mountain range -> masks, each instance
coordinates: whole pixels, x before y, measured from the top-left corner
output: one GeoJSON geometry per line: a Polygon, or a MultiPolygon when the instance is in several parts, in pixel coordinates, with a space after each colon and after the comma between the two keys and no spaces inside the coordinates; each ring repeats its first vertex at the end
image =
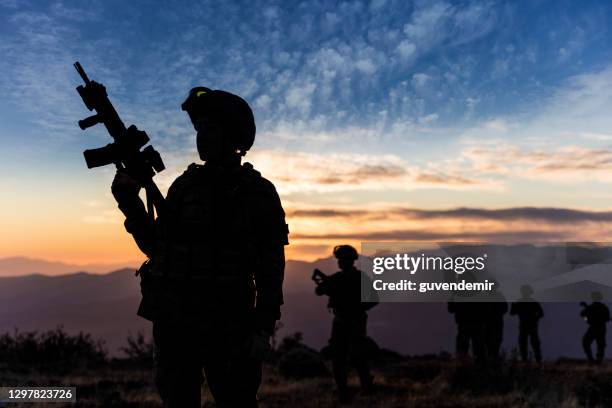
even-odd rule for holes
{"type": "Polygon", "coordinates": [[[91,263],[78,265],[69,263],[44,260],[21,256],[0,258],[0,277],[28,275],[30,274],[57,275],[73,273],[79,271],[85,271],[96,274],[104,273],[128,267],[136,267],[140,264],[137,260],[121,263],[91,263]]]}
{"type": "MultiPolygon", "coordinates": [[[[150,332],[150,323],[135,315],[140,298],[138,278],[134,276],[134,269],[124,268],[103,275],[81,272],[50,276],[41,273],[0,277],[0,333],[17,328],[22,331],[51,329],[61,325],[69,332],[84,331],[104,340],[110,352],[115,354],[130,332],[150,332]]],[[[414,355],[452,351],[454,347],[455,325],[452,316],[448,314],[444,303],[382,303],[370,312],[369,333],[381,346],[406,354],[414,355]]],[[[302,331],[305,343],[318,348],[325,346],[329,337],[332,316],[326,308],[327,298],[314,296],[314,283],[309,279],[313,269],[318,268],[329,273],[337,269],[334,258],[327,258],[312,262],[288,261],[284,287],[285,299],[280,336],[302,331]]],[[[541,321],[541,334],[545,358],[553,359],[563,356],[582,357],[581,336],[586,327],[579,315],[580,307],[575,303],[544,303],[545,318],[541,321]]],[[[506,315],[504,349],[509,351],[516,347],[518,324],[514,317],[506,315]]],[[[37,261],[30,264],[39,268],[30,272],[57,273],[68,265],[37,261]]],[[[0,261],[0,272],[8,264],[5,259],[0,261]]]]}

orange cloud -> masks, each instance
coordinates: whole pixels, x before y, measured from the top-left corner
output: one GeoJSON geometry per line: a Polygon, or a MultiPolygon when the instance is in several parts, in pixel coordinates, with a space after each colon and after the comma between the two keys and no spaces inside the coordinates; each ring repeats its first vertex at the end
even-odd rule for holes
{"type": "MultiPolygon", "coordinates": [[[[293,254],[301,259],[309,259],[304,254],[300,254],[299,247],[309,245],[327,245],[318,256],[328,256],[331,246],[341,243],[348,243],[359,246],[362,241],[476,241],[499,242],[547,242],[570,241],[609,241],[612,237],[612,211],[587,211],[558,208],[523,207],[499,209],[465,208],[438,210],[378,206],[369,208],[335,207],[314,207],[289,209],[287,213],[292,232],[290,238],[294,247],[293,254]]],[[[315,251],[310,250],[307,255],[313,255],[315,251]]]]}
{"type": "Polygon", "coordinates": [[[322,193],[367,190],[381,191],[386,190],[411,190],[428,187],[445,188],[491,188],[491,181],[484,178],[470,178],[450,168],[439,168],[435,172],[412,165],[397,155],[337,154],[330,154],[295,152],[288,152],[277,150],[265,150],[249,153],[248,158],[264,176],[273,180],[281,194],[288,194],[296,192],[305,192],[322,193]]]}
{"type": "MultiPolygon", "coordinates": [[[[290,206],[286,208],[288,222],[290,226],[290,245],[286,247],[287,259],[311,260],[329,256],[334,245],[346,243],[359,247],[362,241],[510,241],[514,242],[569,241],[612,241],[612,211],[587,211],[558,208],[521,207],[500,209],[462,208],[435,210],[379,205],[366,207],[333,206],[325,207],[308,207],[290,206]]],[[[71,224],[16,226],[12,231],[10,240],[5,239],[0,242],[0,256],[21,255],[80,264],[89,263],[125,263],[131,265],[144,258],[120,223],[100,223],[86,224],[80,219],[71,224]]],[[[117,219],[121,218],[117,209],[117,219]]]]}
{"type": "Polygon", "coordinates": [[[531,149],[522,148],[506,143],[501,143],[496,146],[471,147],[464,150],[461,155],[467,162],[464,172],[473,172],[483,175],[487,174],[538,179],[561,182],[572,182],[581,181],[586,178],[604,181],[612,181],[612,151],[604,149],[569,146],[548,150],[535,148],[531,149]]]}

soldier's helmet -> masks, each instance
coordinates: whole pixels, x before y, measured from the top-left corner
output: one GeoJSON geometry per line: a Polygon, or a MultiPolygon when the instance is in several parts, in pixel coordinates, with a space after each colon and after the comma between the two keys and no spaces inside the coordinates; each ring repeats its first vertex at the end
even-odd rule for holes
{"type": "Polygon", "coordinates": [[[233,139],[235,148],[243,154],[251,148],[255,139],[256,128],[253,114],[251,108],[243,98],[228,92],[220,90],[214,90],[204,87],[196,87],[191,89],[186,99],[181,106],[182,110],[187,112],[192,122],[199,117],[204,117],[213,120],[221,125],[233,139]]]}
{"type": "Polygon", "coordinates": [[[601,292],[597,291],[593,291],[591,294],[591,298],[593,302],[600,302],[603,300],[603,296],[601,292]]]}
{"type": "Polygon", "coordinates": [[[339,245],[334,247],[333,254],[337,259],[357,260],[358,259],[358,255],[357,250],[353,247],[349,245],[339,245]]]}

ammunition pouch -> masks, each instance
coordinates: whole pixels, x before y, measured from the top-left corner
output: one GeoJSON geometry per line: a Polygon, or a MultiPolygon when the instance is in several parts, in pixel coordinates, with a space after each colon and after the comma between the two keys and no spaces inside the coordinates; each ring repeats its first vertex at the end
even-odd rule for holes
{"type": "Polygon", "coordinates": [[[137,315],[147,320],[152,321],[154,320],[155,312],[153,286],[150,267],[150,261],[146,260],[138,270],[137,273],[140,277],[141,296],[142,296],[137,313],[137,315]]]}

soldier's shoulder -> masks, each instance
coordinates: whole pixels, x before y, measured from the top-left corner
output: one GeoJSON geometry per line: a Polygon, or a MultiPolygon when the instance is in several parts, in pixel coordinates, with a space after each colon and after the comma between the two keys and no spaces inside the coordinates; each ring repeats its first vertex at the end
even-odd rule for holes
{"type": "Polygon", "coordinates": [[[202,175],[204,171],[204,166],[195,163],[191,163],[184,171],[184,172],[175,179],[172,183],[168,191],[168,194],[174,193],[179,191],[191,183],[202,175]]]}
{"type": "Polygon", "coordinates": [[[242,178],[245,184],[250,191],[266,196],[273,197],[277,197],[277,192],[275,187],[273,183],[262,175],[259,171],[255,169],[251,163],[245,162],[242,166],[242,178]]]}
{"type": "Polygon", "coordinates": [[[180,178],[187,178],[200,176],[205,172],[206,168],[207,167],[201,164],[192,163],[188,165],[188,166],[184,171],[179,177],[180,178]]]}
{"type": "Polygon", "coordinates": [[[346,274],[345,274],[341,271],[337,271],[329,276],[329,280],[330,279],[334,281],[342,280],[346,278],[346,274]]]}
{"type": "Polygon", "coordinates": [[[173,184],[183,182],[188,179],[196,177],[202,174],[204,170],[205,166],[194,163],[191,163],[174,181],[173,184]]]}

